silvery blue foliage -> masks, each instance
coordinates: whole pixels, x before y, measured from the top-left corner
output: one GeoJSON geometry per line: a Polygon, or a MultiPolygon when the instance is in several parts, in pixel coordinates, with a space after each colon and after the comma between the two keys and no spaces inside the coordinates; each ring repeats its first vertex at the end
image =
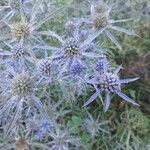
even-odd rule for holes
{"type": "Polygon", "coordinates": [[[49,101],[47,105],[47,111],[50,119],[54,122],[57,120],[58,120],[66,115],[71,111],[69,110],[64,106],[61,105],[64,103],[64,100],[58,100],[57,102],[53,102],[49,101]]]}
{"type": "Polygon", "coordinates": [[[3,2],[7,4],[5,4],[1,6],[0,7],[0,12],[4,15],[0,16],[2,17],[1,21],[8,20],[12,19],[15,15],[17,15],[22,11],[28,12],[29,10],[28,6],[29,6],[30,1],[26,0],[27,1],[19,0],[8,0],[8,2],[9,3],[3,2]]]}
{"type": "Polygon", "coordinates": [[[145,16],[149,16],[150,14],[150,3],[146,2],[143,2],[142,7],[142,15],[145,16]]]}
{"type": "Polygon", "coordinates": [[[0,118],[0,128],[2,128],[7,122],[7,117],[3,116],[0,118]]]}
{"type": "Polygon", "coordinates": [[[60,127],[58,126],[60,125],[55,125],[55,129],[53,133],[52,131],[49,135],[52,139],[51,143],[50,141],[49,144],[52,147],[49,149],[54,150],[68,150],[72,148],[77,145],[78,146],[79,144],[78,143],[79,139],[74,137],[70,135],[69,131],[67,129],[63,129],[60,127]]]}
{"type": "Polygon", "coordinates": [[[87,131],[88,131],[92,138],[96,136],[101,132],[105,134],[109,134],[109,131],[106,129],[104,129],[104,125],[106,127],[108,123],[108,121],[101,121],[103,120],[99,121],[101,119],[99,118],[95,119],[88,111],[87,113],[88,117],[84,120],[84,126],[85,126],[87,131]]]}
{"type": "Polygon", "coordinates": [[[49,135],[49,133],[53,131],[54,130],[54,126],[55,124],[51,121],[48,119],[43,118],[45,119],[40,119],[38,122],[38,129],[36,133],[36,136],[37,140],[41,140],[45,138],[45,137],[49,135]]]}

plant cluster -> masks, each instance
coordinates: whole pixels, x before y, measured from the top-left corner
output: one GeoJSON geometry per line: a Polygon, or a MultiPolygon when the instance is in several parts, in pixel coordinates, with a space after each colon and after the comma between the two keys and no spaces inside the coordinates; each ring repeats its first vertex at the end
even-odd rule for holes
{"type": "MultiPolygon", "coordinates": [[[[63,35],[53,31],[53,28],[44,27],[47,23],[51,21],[64,11],[65,7],[56,5],[57,2],[48,0],[9,0],[0,5],[0,27],[2,31],[0,41],[0,68],[1,66],[0,77],[0,132],[2,139],[0,139],[0,149],[5,149],[28,150],[32,149],[55,150],[67,150],[71,149],[75,150],[86,149],[91,149],[86,144],[89,140],[89,136],[93,139],[102,133],[102,139],[107,137],[110,139],[112,130],[108,127],[111,121],[103,119],[103,115],[109,110],[114,95],[118,96],[125,101],[136,106],[140,106],[137,102],[123,93],[121,89],[123,85],[138,79],[138,77],[121,79],[119,73],[123,65],[117,65],[109,60],[108,54],[108,50],[102,46],[102,42],[101,37],[105,36],[106,39],[111,41],[116,47],[116,49],[122,49],[121,45],[116,38],[113,31],[120,32],[130,35],[139,36],[133,32],[121,26],[133,19],[125,19],[115,20],[111,14],[112,7],[105,1],[90,2],[90,13],[86,16],[70,18],[60,30],[66,29],[63,35]],[[89,112],[92,107],[96,99],[102,109],[105,108],[102,116],[98,117],[92,116],[89,112]],[[80,118],[72,115],[74,108],[77,112],[78,107],[84,112],[80,118]],[[80,106],[74,107],[78,101],[80,106]],[[91,93],[92,97],[88,97],[91,93]],[[77,133],[81,132],[81,136],[77,133]]],[[[120,144],[116,141],[116,149],[121,149],[120,144]]],[[[127,129],[128,135],[133,136],[130,129],[127,129]]],[[[122,147],[127,146],[122,144],[122,147]]]]}

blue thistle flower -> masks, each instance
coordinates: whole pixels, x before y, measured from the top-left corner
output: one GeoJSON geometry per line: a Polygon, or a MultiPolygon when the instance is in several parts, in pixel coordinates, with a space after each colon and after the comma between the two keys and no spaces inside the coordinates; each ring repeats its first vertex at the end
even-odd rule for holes
{"type": "Polygon", "coordinates": [[[57,38],[61,43],[62,44],[60,48],[55,47],[51,46],[38,46],[34,48],[37,48],[51,50],[52,52],[52,56],[50,57],[55,63],[59,65],[59,76],[62,76],[63,73],[68,71],[73,64],[79,63],[86,67],[88,66],[86,65],[90,63],[86,61],[88,60],[94,59],[100,56],[99,53],[94,52],[96,51],[90,51],[92,52],[87,51],[87,47],[85,46],[92,44],[91,42],[87,43],[81,41],[80,39],[80,35],[77,33],[75,37],[68,38],[64,40],[60,37],[57,37],[57,38]]]}
{"type": "Polygon", "coordinates": [[[83,74],[86,68],[81,65],[80,63],[78,63],[71,65],[71,66],[69,70],[69,74],[70,74],[74,76],[75,75],[79,75],[79,76],[83,74]]]}
{"type": "Polygon", "coordinates": [[[121,66],[120,66],[112,73],[104,72],[104,73],[100,75],[101,74],[96,74],[94,78],[88,81],[87,82],[93,85],[96,91],[91,97],[91,98],[87,100],[87,102],[83,105],[86,106],[95,100],[99,96],[103,93],[106,95],[105,100],[105,111],[107,111],[110,105],[111,97],[109,96],[113,93],[116,94],[122,98],[124,100],[134,105],[139,106],[139,104],[138,104],[133,100],[121,92],[121,85],[127,83],[128,83],[136,80],[140,78],[123,79],[120,79],[118,75],[119,70],[120,72],[121,66]]]}
{"type": "Polygon", "coordinates": [[[78,32],[76,31],[77,27],[77,24],[75,20],[74,19],[72,20],[68,20],[65,24],[65,29],[67,38],[68,37],[73,37],[75,32],[78,32]]]}
{"type": "Polygon", "coordinates": [[[83,94],[84,91],[85,93],[87,85],[85,81],[86,79],[87,74],[88,76],[86,67],[81,64],[77,62],[73,64],[69,67],[68,71],[64,72],[63,77],[62,75],[62,80],[64,85],[62,86],[65,86],[62,91],[65,91],[65,87],[67,91],[72,90],[68,93],[72,92],[73,96],[75,94],[79,96],[79,95],[83,94]]]}
{"type": "Polygon", "coordinates": [[[43,59],[39,61],[38,64],[38,68],[42,75],[46,76],[50,76],[52,69],[51,71],[52,63],[50,60],[51,59],[43,59]]]}
{"type": "Polygon", "coordinates": [[[35,56],[33,52],[32,51],[31,47],[28,47],[24,45],[23,44],[21,41],[17,44],[13,44],[13,45],[6,43],[5,43],[7,47],[8,45],[9,50],[5,49],[0,51],[0,55],[2,58],[1,62],[0,63],[3,64],[7,65],[8,64],[13,64],[14,67],[15,65],[15,68],[23,68],[25,67],[29,68],[32,66],[29,64],[33,64],[35,60],[36,57],[35,56]]]}
{"type": "Polygon", "coordinates": [[[90,42],[92,41],[101,34],[103,33],[104,34],[120,49],[121,49],[121,47],[119,43],[113,35],[110,30],[113,30],[125,33],[129,35],[134,35],[138,36],[135,33],[124,28],[120,27],[114,24],[117,24],[115,23],[126,22],[131,20],[133,19],[130,19],[114,20],[110,19],[110,17],[111,7],[106,4],[106,3],[99,1],[95,3],[97,4],[91,4],[91,16],[90,14],[89,19],[82,19],[81,23],[82,22],[86,22],[84,23],[89,24],[90,28],[88,28],[90,34],[86,40],[86,42],[90,42]]]}
{"type": "Polygon", "coordinates": [[[36,73],[39,79],[39,83],[44,84],[44,85],[50,83],[51,83],[57,80],[58,70],[58,65],[53,62],[53,60],[47,57],[42,59],[41,59],[37,62],[36,69],[36,73]]]}
{"type": "MultiPolygon", "coordinates": [[[[51,35],[49,31],[38,31],[39,28],[48,20],[53,17],[53,15],[59,12],[63,8],[60,8],[51,12],[48,12],[48,14],[46,14],[44,18],[41,18],[36,15],[39,15],[39,8],[41,3],[40,1],[36,1],[33,6],[31,12],[32,12],[28,18],[23,10],[22,12],[21,10],[20,15],[20,21],[14,23],[10,23],[10,21],[8,20],[4,20],[4,22],[10,30],[10,34],[9,32],[3,39],[0,40],[6,39],[9,40],[10,43],[15,42],[19,42],[17,41],[23,40],[23,44],[24,42],[29,45],[33,45],[38,43],[42,43],[40,39],[41,35],[47,35],[47,34],[53,37],[56,34],[52,32],[51,31],[51,35]]],[[[41,15],[43,16],[42,13],[41,15]]]]}
{"type": "Polygon", "coordinates": [[[47,147],[46,144],[43,144],[38,142],[35,134],[33,134],[27,130],[24,126],[19,126],[18,129],[13,132],[12,135],[11,135],[7,137],[7,142],[5,138],[5,143],[9,148],[19,150],[25,150],[34,149],[35,147],[35,143],[37,144],[36,147],[36,148],[41,149],[45,148],[48,149],[48,145],[47,147]]]}
{"type": "Polygon", "coordinates": [[[47,113],[45,108],[41,102],[38,97],[34,96],[36,95],[37,86],[36,88],[36,79],[32,76],[31,76],[26,72],[24,71],[20,73],[16,73],[11,66],[8,66],[7,68],[7,72],[4,72],[5,79],[4,80],[0,82],[1,88],[2,86],[2,91],[1,96],[4,101],[2,108],[0,110],[0,116],[2,116],[6,113],[8,117],[11,114],[13,114],[12,120],[9,127],[7,131],[7,134],[10,133],[10,132],[15,125],[18,119],[21,118],[23,109],[24,108],[24,104],[28,106],[26,107],[36,107],[38,110],[42,115],[42,116],[47,117],[47,113]]]}

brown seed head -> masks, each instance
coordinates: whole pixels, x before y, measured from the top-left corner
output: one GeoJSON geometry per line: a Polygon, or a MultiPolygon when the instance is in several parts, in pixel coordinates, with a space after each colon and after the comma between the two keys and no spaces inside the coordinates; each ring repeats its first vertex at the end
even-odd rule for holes
{"type": "Polygon", "coordinates": [[[20,39],[21,37],[26,38],[30,35],[30,31],[29,26],[27,23],[18,23],[14,24],[11,30],[12,36],[17,39],[20,39]]]}

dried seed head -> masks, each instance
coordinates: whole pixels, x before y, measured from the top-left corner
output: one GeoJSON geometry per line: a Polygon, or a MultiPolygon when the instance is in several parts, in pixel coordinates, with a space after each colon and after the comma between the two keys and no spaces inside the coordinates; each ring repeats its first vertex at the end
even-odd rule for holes
{"type": "Polygon", "coordinates": [[[17,139],[17,140],[15,144],[16,150],[28,150],[29,149],[29,145],[26,140],[27,139],[21,138],[17,139]]]}
{"type": "Polygon", "coordinates": [[[19,75],[18,75],[15,77],[14,78],[12,82],[12,91],[15,96],[22,97],[26,96],[32,93],[33,91],[33,83],[30,77],[31,76],[25,75],[21,75],[23,74],[19,75]]]}
{"type": "Polygon", "coordinates": [[[27,38],[30,34],[30,29],[28,24],[26,23],[17,23],[15,24],[14,24],[11,30],[12,36],[17,39],[19,39],[23,37],[23,38],[27,38]]]}
{"type": "Polygon", "coordinates": [[[11,9],[19,10],[20,6],[20,0],[9,0],[9,5],[11,9]]]}
{"type": "Polygon", "coordinates": [[[71,38],[69,39],[65,42],[64,49],[66,57],[73,57],[79,55],[80,53],[79,43],[75,40],[77,39],[71,38]]]}
{"type": "Polygon", "coordinates": [[[114,75],[107,73],[109,74],[103,74],[99,79],[99,84],[100,82],[99,87],[101,90],[102,91],[109,92],[113,92],[115,90],[120,88],[119,77],[115,75],[114,75]]]}
{"type": "Polygon", "coordinates": [[[95,27],[98,28],[106,27],[108,24],[109,23],[108,16],[107,16],[103,14],[97,14],[97,15],[93,17],[93,22],[95,27]]]}
{"type": "Polygon", "coordinates": [[[12,50],[12,56],[13,58],[17,58],[21,57],[25,55],[25,47],[19,45],[15,46],[12,50]]]}
{"type": "Polygon", "coordinates": [[[37,67],[39,71],[42,75],[47,76],[51,75],[52,69],[52,61],[49,59],[43,59],[39,61],[37,67]]]}

